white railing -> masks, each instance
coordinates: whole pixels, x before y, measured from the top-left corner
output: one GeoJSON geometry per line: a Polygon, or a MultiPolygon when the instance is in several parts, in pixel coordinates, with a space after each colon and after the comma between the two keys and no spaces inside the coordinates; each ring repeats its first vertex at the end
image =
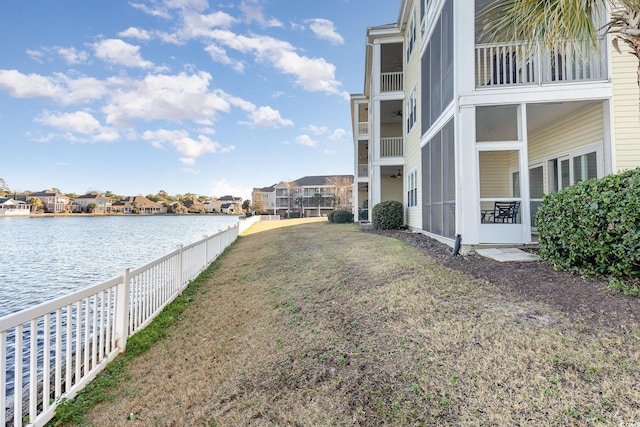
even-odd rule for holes
{"type": "Polygon", "coordinates": [[[601,80],[607,80],[606,61],[604,39],[602,39],[600,49],[601,55],[588,46],[586,41],[579,43],[566,43],[558,44],[552,48],[531,48],[527,43],[511,44],[486,44],[476,45],[475,52],[475,63],[476,87],[499,87],[519,85],[536,85],[552,83],[601,80]]]}
{"type": "Polygon", "coordinates": [[[359,164],[358,167],[358,177],[368,177],[368,164],[359,164]]]}
{"type": "MultiPolygon", "coordinates": [[[[125,350],[127,338],[147,325],[172,301],[238,237],[240,225],[238,224],[214,235],[178,249],[139,268],[122,270],[114,278],[31,308],[0,318],[0,403],[5,404],[0,409],[0,426],[43,426],[53,417],[57,404],[64,398],[72,398],[119,354],[125,350]]],[[[244,226],[245,230],[260,218],[256,219],[244,226]]]]}
{"type": "Polygon", "coordinates": [[[399,157],[403,156],[403,137],[387,137],[385,138],[381,138],[380,157],[399,157]]]}
{"type": "Polygon", "coordinates": [[[403,72],[402,71],[398,72],[385,72],[381,73],[380,90],[381,92],[402,91],[403,89],[403,72]]]}
{"type": "Polygon", "coordinates": [[[369,126],[368,122],[359,122],[358,125],[358,135],[363,136],[365,136],[369,134],[369,126]]]}

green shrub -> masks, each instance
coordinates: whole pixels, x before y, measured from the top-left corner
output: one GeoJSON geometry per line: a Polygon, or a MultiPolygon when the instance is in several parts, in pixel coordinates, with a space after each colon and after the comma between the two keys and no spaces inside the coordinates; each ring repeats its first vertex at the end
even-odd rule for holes
{"type": "Polygon", "coordinates": [[[335,211],[331,211],[328,215],[328,221],[331,223],[335,222],[334,221],[334,216],[336,211],[334,210],[335,211]]]}
{"type": "Polygon", "coordinates": [[[615,280],[615,287],[627,293],[632,293],[636,289],[640,271],[640,167],[617,174],[581,182],[545,197],[536,216],[536,224],[539,235],[540,256],[561,268],[577,272],[584,276],[603,275],[615,280]],[[619,283],[626,283],[627,289],[619,283]]]}
{"type": "Polygon", "coordinates": [[[403,224],[403,206],[401,202],[397,201],[385,201],[375,205],[372,212],[372,224],[375,229],[395,229],[400,228],[403,224]]]}
{"type": "Polygon", "coordinates": [[[330,221],[334,223],[352,223],[354,219],[354,216],[352,212],[344,210],[335,210],[337,211],[332,211],[329,215],[329,217],[331,217],[330,221]]]}

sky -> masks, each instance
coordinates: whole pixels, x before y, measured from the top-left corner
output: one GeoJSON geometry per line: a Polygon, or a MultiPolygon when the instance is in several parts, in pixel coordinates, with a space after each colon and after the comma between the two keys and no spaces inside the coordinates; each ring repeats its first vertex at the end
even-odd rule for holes
{"type": "Polygon", "coordinates": [[[111,192],[124,195],[155,194],[162,189],[171,195],[190,193],[219,197],[229,194],[249,199],[252,189],[311,175],[353,174],[353,147],[351,131],[349,93],[363,93],[366,28],[396,22],[401,0],[111,0],[107,1],[47,0],[7,0],[0,3],[0,176],[12,191],[39,191],[56,187],[64,193],[111,192]]]}

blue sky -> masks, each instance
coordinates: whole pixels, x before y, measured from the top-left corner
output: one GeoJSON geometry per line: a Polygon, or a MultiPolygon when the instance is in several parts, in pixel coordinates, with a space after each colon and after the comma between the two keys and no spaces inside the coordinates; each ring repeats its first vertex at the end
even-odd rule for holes
{"type": "Polygon", "coordinates": [[[239,1],[175,0],[87,1],[65,0],[9,0],[0,3],[0,176],[13,191],[38,191],[57,186],[62,192],[110,191],[128,195],[156,193],[161,189],[173,194],[190,192],[218,197],[228,194],[249,198],[251,189],[308,175],[353,174],[353,154],[348,93],[362,93],[366,27],[396,22],[400,0],[247,0],[239,1]]]}

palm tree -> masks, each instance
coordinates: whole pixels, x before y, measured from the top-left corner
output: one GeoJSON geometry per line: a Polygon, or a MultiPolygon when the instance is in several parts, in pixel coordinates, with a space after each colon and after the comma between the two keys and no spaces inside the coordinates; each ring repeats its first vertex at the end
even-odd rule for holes
{"type": "Polygon", "coordinates": [[[295,199],[296,206],[297,204],[300,210],[300,218],[304,217],[303,216],[303,208],[305,199],[301,196],[300,196],[295,199]]]}
{"type": "Polygon", "coordinates": [[[322,203],[323,199],[322,194],[318,193],[316,193],[312,196],[310,201],[312,205],[317,207],[318,211],[318,217],[320,217],[320,207],[322,203]]]}
{"type": "Polygon", "coordinates": [[[597,49],[600,29],[613,36],[613,46],[619,52],[619,40],[627,44],[632,50],[632,54],[638,58],[638,84],[640,88],[640,0],[617,0],[619,7],[614,5],[614,0],[494,0],[479,14],[480,22],[484,22],[483,28],[485,37],[490,41],[499,42],[534,41],[551,48],[560,41],[582,41],[587,40],[590,47],[597,49]],[[611,9],[610,20],[601,29],[596,26],[603,21],[602,16],[608,5],[611,9]]]}

